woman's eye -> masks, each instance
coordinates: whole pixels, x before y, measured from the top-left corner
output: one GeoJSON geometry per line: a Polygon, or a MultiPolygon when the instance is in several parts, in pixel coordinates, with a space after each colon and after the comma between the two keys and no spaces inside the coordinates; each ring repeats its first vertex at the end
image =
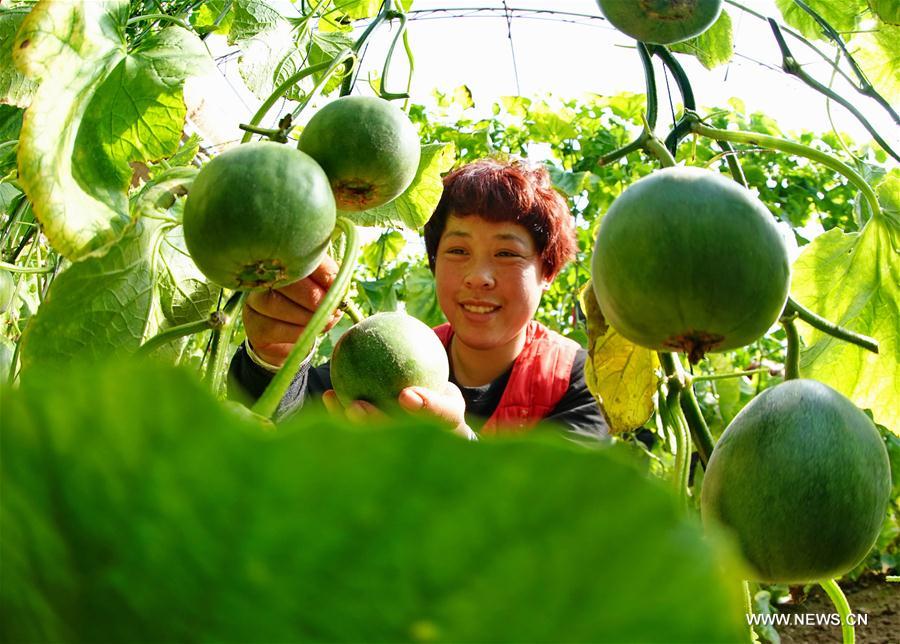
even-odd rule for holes
{"type": "Polygon", "coordinates": [[[503,257],[517,257],[521,256],[519,254],[512,251],[499,251],[496,256],[503,257]]]}
{"type": "Polygon", "coordinates": [[[461,248],[450,248],[445,250],[446,255],[447,254],[451,254],[460,255],[465,254],[465,250],[461,248]]]}

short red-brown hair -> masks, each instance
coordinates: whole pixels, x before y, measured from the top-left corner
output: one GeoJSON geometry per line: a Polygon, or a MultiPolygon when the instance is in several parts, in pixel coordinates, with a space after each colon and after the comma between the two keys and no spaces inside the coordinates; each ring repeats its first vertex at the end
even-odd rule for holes
{"type": "Polygon", "coordinates": [[[530,165],[518,160],[482,159],[463,166],[446,175],[443,181],[443,193],[434,213],[424,227],[425,244],[430,268],[434,271],[438,245],[449,215],[462,217],[476,215],[493,222],[509,221],[521,225],[529,231],[542,260],[545,279],[553,279],[568,261],[574,257],[577,245],[573,218],[562,196],[552,188],[548,171],[541,165],[530,165]]]}

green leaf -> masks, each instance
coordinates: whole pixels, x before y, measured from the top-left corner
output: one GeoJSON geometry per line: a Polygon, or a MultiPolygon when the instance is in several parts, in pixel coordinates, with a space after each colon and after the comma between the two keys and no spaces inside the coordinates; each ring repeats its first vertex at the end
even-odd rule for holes
{"type": "MultiPolygon", "coordinates": [[[[333,60],[339,54],[354,43],[354,39],[345,32],[334,32],[330,33],[313,33],[309,49],[308,64],[313,65],[333,60]]],[[[331,75],[321,92],[326,95],[340,86],[344,76],[341,68],[331,75]]],[[[313,75],[313,79],[318,83],[324,76],[324,71],[313,75]]]]}
{"type": "Polygon", "coordinates": [[[186,111],[181,95],[185,77],[207,70],[212,63],[199,38],[180,27],[170,27],[146,38],[136,50],[127,54],[122,36],[130,4],[124,0],[72,3],[47,0],[36,5],[17,34],[15,55],[17,64],[29,77],[51,79],[41,84],[28,110],[22,130],[19,149],[20,180],[54,249],[73,261],[94,253],[101,254],[122,235],[129,223],[126,193],[132,174],[129,163],[166,158],[178,149],[186,111]]]}
{"type": "Polygon", "coordinates": [[[21,7],[10,9],[0,7],[0,104],[8,104],[23,108],[28,106],[38,85],[36,81],[29,79],[16,68],[13,62],[13,45],[16,33],[20,27],[28,11],[21,7]]]}
{"type": "Polygon", "coordinates": [[[334,0],[335,7],[341,11],[353,20],[364,19],[373,17],[378,14],[382,4],[382,0],[334,0]]]}
{"type": "Polygon", "coordinates": [[[591,186],[592,180],[597,177],[588,171],[570,172],[563,170],[550,163],[544,163],[550,175],[552,184],[554,188],[569,197],[576,197],[591,186]]]}
{"type": "Polygon", "coordinates": [[[234,44],[271,29],[277,25],[282,19],[280,14],[270,3],[263,0],[233,0],[232,9],[233,16],[228,35],[228,44],[234,44]]]}
{"type": "Polygon", "coordinates": [[[552,109],[546,102],[542,101],[532,106],[528,115],[532,120],[535,137],[539,140],[558,142],[568,139],[577,138],[578,133],[573,124],[575,117],[574,111],[567,108],[552,109]]]}
{"type": "Polygon", "coordinates": [[[225,35],[229,33],[234,15],[229,0],[206,0],[191,13],[190,20],[192,27],[199,33],[214,33],[225,35]]]}
{"type": "Polygon", "coordinates": [[[241,41],[245,41],[274,28],[283,20],[280,14],[270,3],[263,0],[208,0],[200,5],[191,17],[192,26],[201,33],[211,32],[226,35],[228,44],[233,45],[241,41]]]}
{"type": "Polygon", "coordinates": [[[654,398],[658,383],[656,372],[659,365],[655,352],[635,345],[621,336],[607,324],[594,294],[592,285],[589,281],[580,293],[581,305],[587,319],[588,335],[588,357],[585,366],[585,375],[587,386],[601,405],[611,433],[618,434],[641,427],[650,417],[655,409],[654,398]]]}
{"type": "MultiPolygon", "coordinates": [[[[855,30],[862,14],[866,7],[865,0],[804,0],[806,4],[838,32],[847,33],[855,30]]],[[[822,29],[813,17],[792,0],[774,0],[786,23],[800,31],[807,39],[825,39],[822,29]]]]}
{"type": "Polygon", "coordinates": [[[23,120],[23,110],[10,105],[0,105],[0,185],[8,176],[15,176],[17,168],[18,141],[23,120]]]}
{"type": "Polygon", "coordinates": [[[193,261],[186,248],[182,226],[178,226],[168,231],[164,236],[159,247],[158,285],[161,310],[169,326],[184,324],[207,318],[220,296],[221,288],[209,282],[193,261]]]}
{"type": "Polygon", "coordinates": [[[436,294],[436,287],[433,274],[427,266],[419,265],[411,269],[404,279],[404,302],[406,312],[420,320],[432,328],[448,321],[439,305],[436,294]]]}
{"type": "Polygon", "coordinates": [[[867,0],[868,5],[872,12],[883,22],[893,25],[900,25],[900,4],[895,0],[867,0]]]}
{"type": "Polygon", "coordinates": [[[22,341],[22,364],[24,372],[42,365],[71,362],[87,365],[106,359],[123,356],[135,350],[147,336],[153,334],[147,328],[153,302],[152,236],[139,224],[130,230],[103,256],[86,258],[71,265],[54,280],[46,298],[25,330],[22,341]]]}
{"type": "Polygon", "coordinates": [[[900,171],[895,170],[880,187],[879,194],[891,193],[892,203],[885,200],[883,216],[870,219],[860,233],[847,234],[835,228],[815,239],[795,262],[791,293],[803,305],[836,324],[874,338],[879,344],[879,354],[875,354],[816,330],[801,322],[798,326],[806,348],[801,353],[801,375],[822,381],[848,396],[858,407],[871,409],[876,422],[900,436],[900,409],[897,405],[897,384],[900,380],[900,246],[900,212],[896,211],[900,171]]]}
{"type": "Polygon", "coordinates": [[[848,46],[850,53],[863,70],[868,80],[885,99],[893,105],[900,103],[900,27],[881,23],[878,29],[855,34],[848,46]]]}
{"type": "Polygon", "coordinates": [[[685,515],[667,487],[644,476],[620,450],[586,450],[547,435],[470,443],[423,419],[398,419],[351,428],[311,407],[274,433],[224,409],[187,372],[144,365],[84,372],[60,368],[41,373],[15,391],[4,390],[0,435],[3,491],[0,596],[3,641],[400,641],[729,642],[746,640],[738,570],[718,539],[705,537],[697,519],[685,515]]]}
{"type": "MultiPolygon", "coordinates": [[[[241,52],[238,62],[238,70],[248,89],[261,101],[267,98],[278,86],[302,67],[305,59],[305,51],[299,47],[290,25],[282,21],[274,28],[240,42],[241,52]]],[[[305,78],[284,95],[291,100],[297,100],[313,87],[311,78],[305,78]]]]}
{"type": "Polygon", "coordinates": [[[399,266],[392,269],[381,278],[372,280],[358,280],[356,284],[358,291],[367,301],[372,312],[393,311],[398,310],[398,289],[400,282],[403,278],[406,270],[406,266],[399,266]]]}
{"type": "Polygon", "coordinates": [[[400,253],[406,247],[406,240],[399,231],[391,230],[382,233],[377,240],[372,241],[364,246],[361,253],[361,260],[372,272],[376,272],[383,266],[396,260],[400,253]]]}
{"type": "Polygon", "coordinates": [[[440,143],[430,143],[422,146],[419,165],[416,176],[405,192],[391,202],[379,207],[357,212],[340,211],[341,215],[350,218],[355,224],[363,226],[394,226],[418,229],[428,221],[439,201],[443,188],[441,175],[452,167],[455,157],[455,149],[452,144],[440,143]]]}
{"type": "Polygon", "coordinates": [[[672,51],[690,54],[696,56],[700,63],[709,70],[731,61],[734,50],[733,44],[732,21],[727,11],[723,10],[714,24],[707,30],[697,37],[669,46],[672,51]]]}

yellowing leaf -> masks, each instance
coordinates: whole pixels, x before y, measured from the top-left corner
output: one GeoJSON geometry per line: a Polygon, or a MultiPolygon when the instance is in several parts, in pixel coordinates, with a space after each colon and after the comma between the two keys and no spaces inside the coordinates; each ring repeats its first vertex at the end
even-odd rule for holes
{"type": "MultiPolygon", "coordinates": [[[[861,232],[846,234],[838,229],[833,229],[815,239],[795,263],[792,284],[792,295],[803,305],[838,325],[875,338],[879,344],[879,354],[873,353],[818,331],[803,323],[797,324],[806,347],[801,354],[801,375],[822,381],[840,391],[860,407],[871,409],[876,421],[900,436],[900,299],[900,220],[886,208],[881,216],[870,219],[861,232]]],[[[897,170],[893,177],[887,185],[897,187],[897,170]]]]}
{"type": "Polygon", "coordinates": [[[658,360],[655,352],[635,345],[618,334],[605,321],[597,303],[592,286],[589,281],[581,293],[581,303],[587,317],[588,335],[588,358],[585,367],[585,376],[588,387],[603,408],[611,433],[617,434],[637,428],[644,424],[654,411],[653,397],[657,389],[658,378],[656,374],[658,360]]]}
{"type": "Polygon", "coordinates": [[[130,6],[127,0],[81,1],[41,0],[26,18],[16,37],[13,54],[18,68],[29,78],[42,81],[25,115],[19,146],[20,181],[53,248],[71,260],[104,253],[131,224],[126,195],[132,173],[128,163],[156,160],[172,155],[178,148],[186,112],[182,97],[183,81],[189,74],[205,71],[212,63],[199,38],[183,28],[170,27],[149,36],[131,52],[127,51],[123,33],[130,6]]]}

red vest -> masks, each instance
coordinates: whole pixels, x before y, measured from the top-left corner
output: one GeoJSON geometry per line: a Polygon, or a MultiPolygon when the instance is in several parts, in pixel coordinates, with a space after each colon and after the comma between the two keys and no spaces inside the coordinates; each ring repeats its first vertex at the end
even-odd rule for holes
{"type": "MultiPolygon", "coordinates": [[[[529,429],[553,409],[568,389],[573,362],[580,345],[533,320],[527,325],[525,345],[513,365],[508,382],[497,407],[482,429],[482,435],[490,435],[500,432],[518,432],[529,429]]],[[[447,350],[454,332],[448,322],[433,329],[447,350]]]]}

